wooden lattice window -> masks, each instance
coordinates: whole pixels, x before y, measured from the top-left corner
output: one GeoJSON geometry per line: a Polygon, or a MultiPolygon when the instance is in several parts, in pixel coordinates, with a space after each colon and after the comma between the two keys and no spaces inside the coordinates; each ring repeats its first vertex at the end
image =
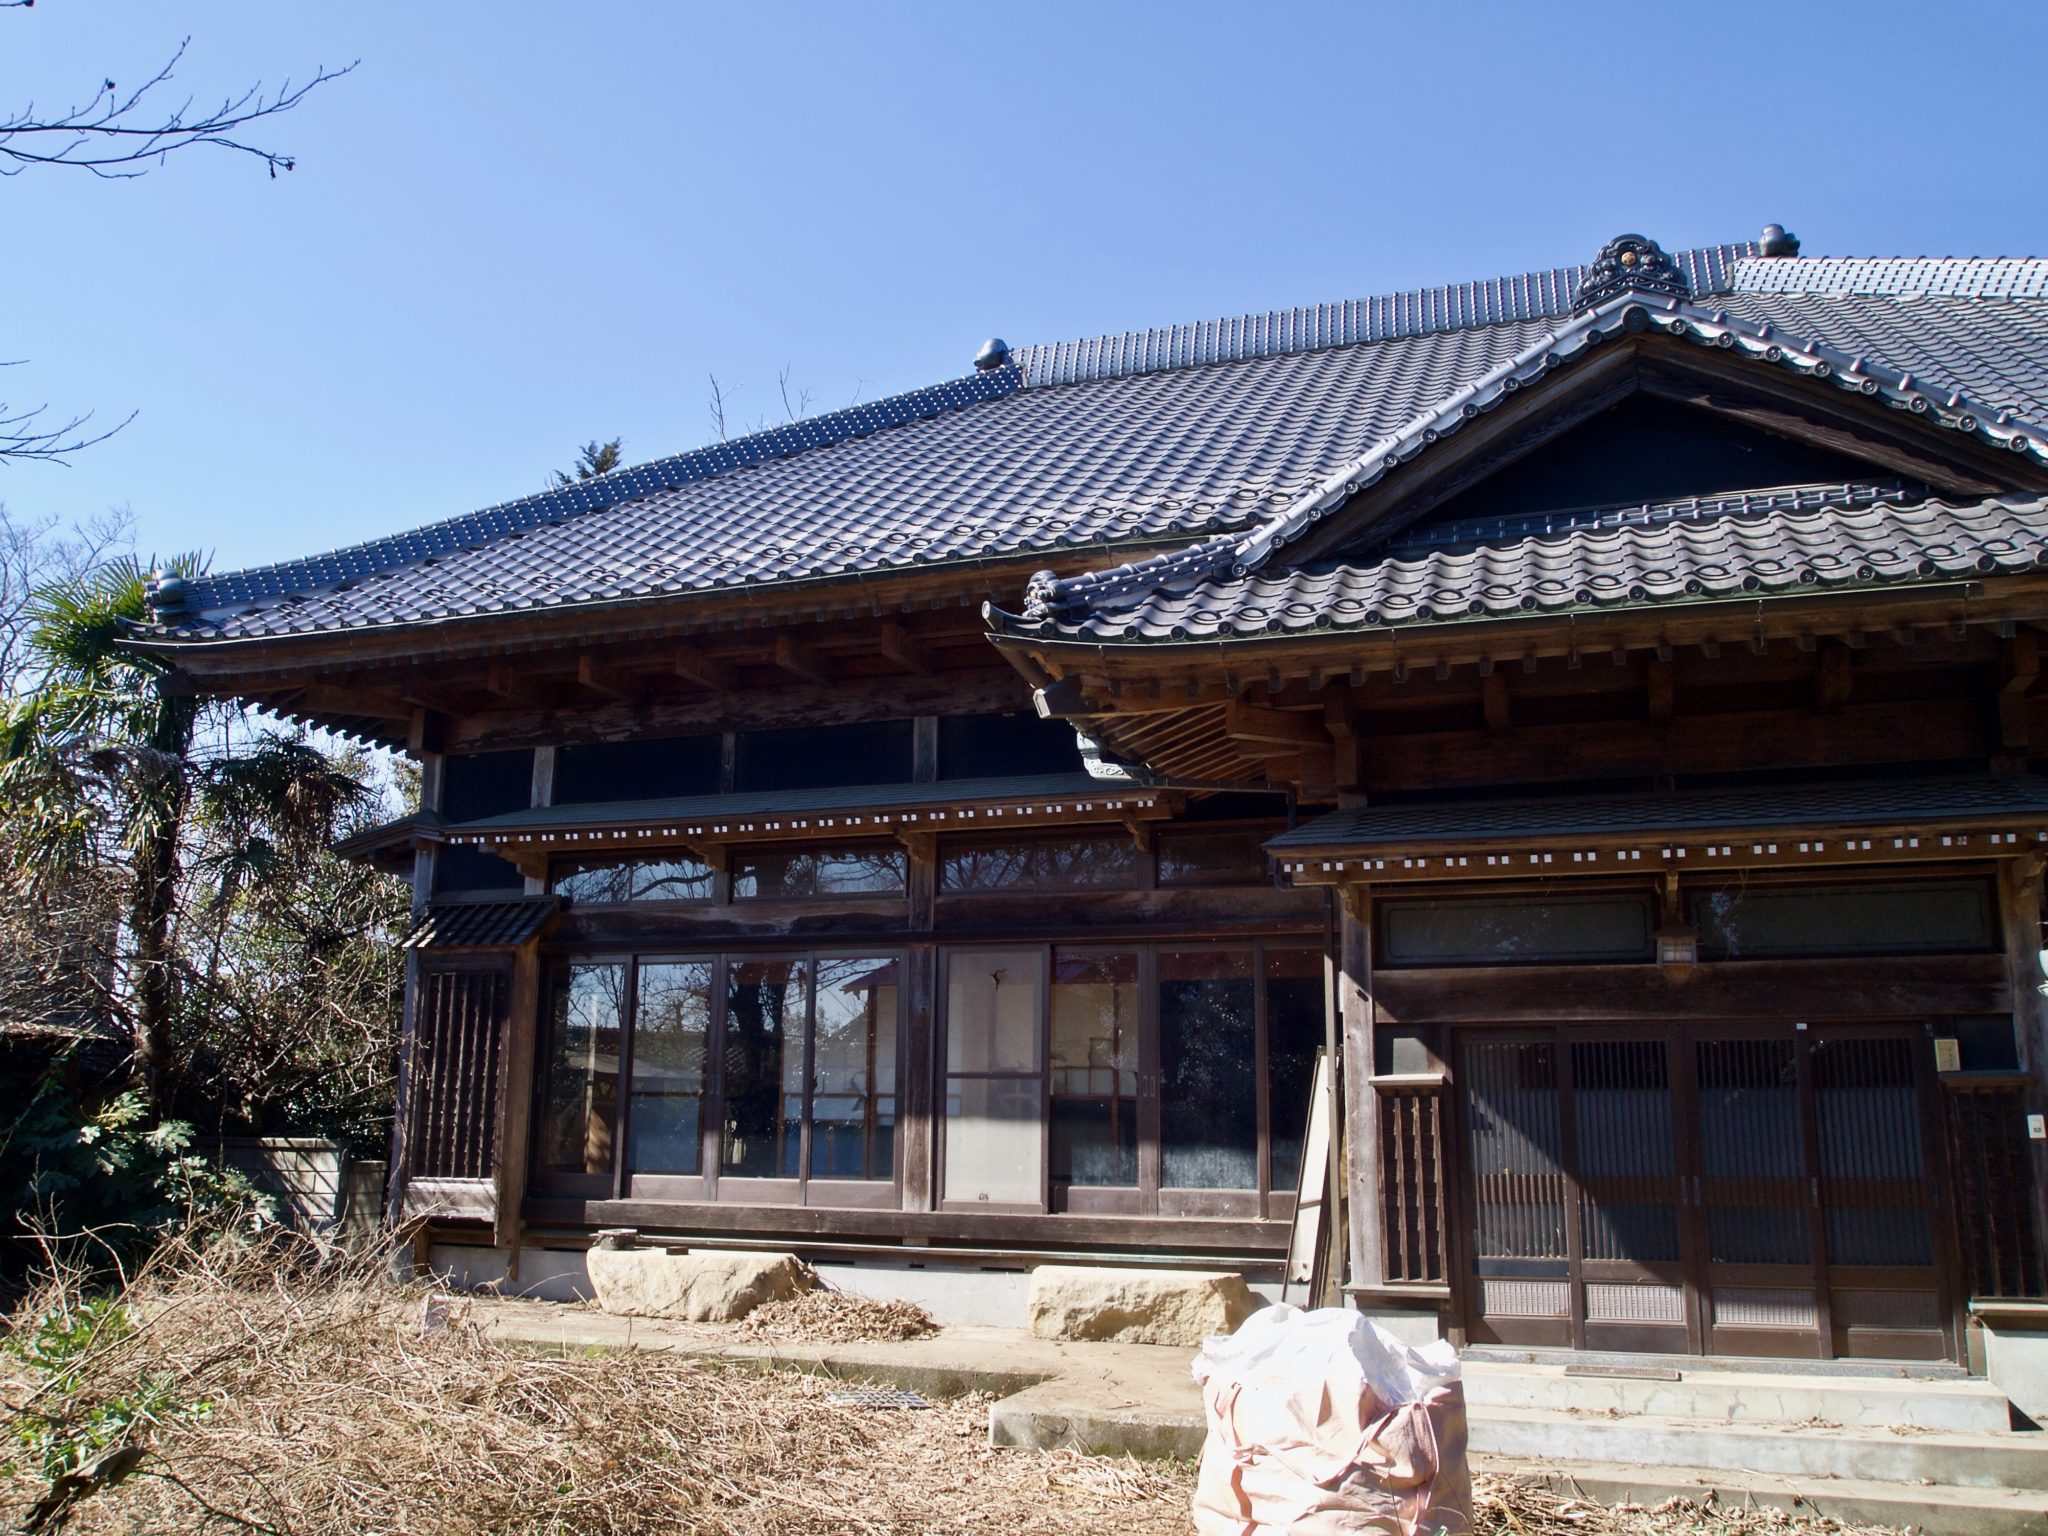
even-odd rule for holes
{"type": "Polygon", "coordinates": [[[413,1178],[489,1178],[494,1172],[498,1076],[510,986],[508,968],[430,970],[419,977],[408,1079],[410,1172],[413,1178]]]}
{"type": "Polygon", "coordinates": [[[1397,1283],[1441,1282],[1446,1278],[1442,1149],[1443,1092],[1437,1085],[1381,1085],[1378,1089],[1381,1158],[1380,1162],[1385,1279],[1397,1283]]]}
{"type": "Polygon", "coordinates": [[[1965,1278],[1973,1298],[2038,1298],[2048,1293],[2044,1281],[2042,1237],[2036,1222],[2032,1154],[2027,1137],[2025,1088],[2019,1083],[1981,1084],[1952,1083],[1948,1097],[1949,1119],[1956,1170],[1965,1278]]]}

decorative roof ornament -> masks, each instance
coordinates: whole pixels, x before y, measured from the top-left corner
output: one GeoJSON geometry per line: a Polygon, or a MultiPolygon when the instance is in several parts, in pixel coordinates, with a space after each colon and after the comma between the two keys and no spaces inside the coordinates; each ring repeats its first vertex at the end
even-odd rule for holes
{"type": "Polygon", "coordinates": [[[1612,239],[1603,247],[1579,287],[1575,308],[1578,313],[1592,309],[1627,292],[1686,300],[1693,296],[1685,276],[1656,242],[1638,234],[1623,234],[1612,239]]]}
{"type": "Polygon", "coordinates": [[[1758,243],[1761,256],[1774,259],[1798,257],[1802,243],[1797,236],[1778,223],[1769,223],[1764,226],[1758,243]]]}

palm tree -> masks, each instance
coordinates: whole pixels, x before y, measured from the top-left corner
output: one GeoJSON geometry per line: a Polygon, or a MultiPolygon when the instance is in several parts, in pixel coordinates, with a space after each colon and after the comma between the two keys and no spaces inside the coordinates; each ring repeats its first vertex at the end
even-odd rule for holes
{"type": "MultiPolygon", "coordinates": [[[[280,842],[301,847],[324,838],[338,811],[366,794],[365,786],[314,749],[287,736],[249,732],[224,715],[218,743],[200,751],[201,723],[210,709],[163,664],[122,645],[130,627],[145,617],[145,576],[140,562],[123,556],[78,576],[39,589],[31,606],[30,650],[40,676],[28,694],[6,701],[0,723],[0,793],[9,809],[6,854],[18,877],[35,887],[114,865],[123,933],[115,948],[116,982],[108,1004],[126,1027],[138,1072],[161,1114],[169,1112],[180,1086],[173,1039],[185,966],[174,949],[174,930],[190,894],[182,865],[188,842],[200,824],[232,834],[216,840],[207,871],[222,900],[265,877],[280,842]]],[[[196,572],[202,562],[189,556],[168,565],[181,574],[196,572]]]]}

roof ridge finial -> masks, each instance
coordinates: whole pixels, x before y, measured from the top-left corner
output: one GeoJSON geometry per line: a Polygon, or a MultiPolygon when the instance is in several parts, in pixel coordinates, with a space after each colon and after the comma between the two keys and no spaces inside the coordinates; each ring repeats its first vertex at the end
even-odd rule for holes
{"type": "Polygon", "coordinates": [[[1655,241],[1639,234],[1621,234],[1605,243],[1580,285],[1574,309],[1583,313],[1627,292],[1682,299],[1691,298],[1690,284],[1681,270],[1655,241]]]}

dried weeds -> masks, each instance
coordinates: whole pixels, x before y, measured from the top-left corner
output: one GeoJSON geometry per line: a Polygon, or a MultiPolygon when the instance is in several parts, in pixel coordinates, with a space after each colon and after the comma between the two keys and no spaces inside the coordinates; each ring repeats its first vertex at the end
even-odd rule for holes
{"type": "MultiPolygon", "coordinates": [[[[31,1371],[10,1353],[0,1391],[16,1420],[84,1433],[108,1403],[135,1398],[144,1382],[175,1406],[129,1422],[86,1461],[120,1474],[50,1514],[46,1528],[81,1533],[260,1531],[290,1536],[470,1536],[474,1533],[729,1533],[756,1536],[849,1532],[1184,1533],[1189,1483],[1186,1469],[989,1449],[985,1399],[960,1399],[921,1413],[833,1405],[833,1383],[800,1374],[765,1375],[652,1350],[541,1355],[493,1343],[455,1306],[389,1284],[374,1266],[319,1253],[299,1239],[276,1238],[258,1246],[216,1244],[154,1265],[127,1288],[127,1331],[110,1327],[71,1359],[61,1380],[31,1371]]],[[[21,1524],[51,1486],[27,1464],[0,1483],[0,1522],[21,1524]]],[[[16,1317],[81,1310],[82,1296],[59,1286],[16,1317]]]]}
{"type": "MultiPolygon", "coordinates": [[[[1193,1467],[989,1448],[986,1395],[971,1395],[916,1412],[834,1404],[835,1383],[799,1373],[760,1373],[652,1349],[540,1354],[492,1342],[470,1318],[466,1304],[388,1282],[380,1267],[283,1234],[268,1239],[170,1248],[130,1282],[118,1308],[93,1308],[76,1279],[53,1283],[10,1319],[12,1348],[0,1356],[0,1396],[12,1435],[79,1436],[72,1499],[50,1501],[51,1483],[26,1456],[0,1482],[0,1522],[19,1527],[42,1505],[44,1528],[88,1536],[259,1531],[284,1536],[554,1536],[558,1533],[910,1536],[1187,1535],[1193,1467]],[[35,1368],[22,1352],[44,1316],[74,1341],[61,1371],[35,1368]],[[144,1404],[143,1412],[107,1415],[116,1403],[144,1404]]],[[[1475,1536],[1835,1536],[1853,1529],[1824,1518],[1678,1501],[1608,1509],[1522,1479],[1477,1478],[1475,1536]]],[[[911,1326],[907,1313],[827,1292],[784,1323],[803,1328],[911,1326]]]]}
{"type": "Polygon", "coordinates": [[[733,1332],[740,1337],[776,1341],[849,1343],[909,1340],[938,1333],[940,1327],[925,1309],[902,1299],[881,1301],[846,1293],[821,1284],[790,1298],[762,1304],[735,1325],[733,1332]]]}

